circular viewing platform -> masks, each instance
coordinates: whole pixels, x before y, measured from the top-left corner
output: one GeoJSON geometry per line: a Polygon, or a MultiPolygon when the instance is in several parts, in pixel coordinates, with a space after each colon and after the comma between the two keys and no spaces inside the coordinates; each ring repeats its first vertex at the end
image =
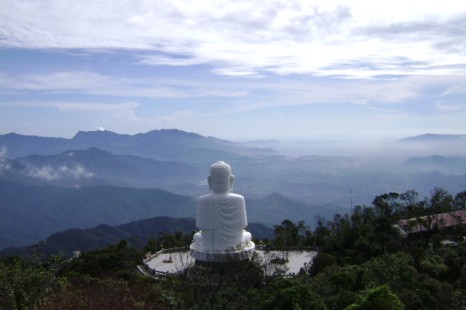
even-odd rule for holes
{"type": "MultiPolygon", "coordinates": [[[[317,255],[317,251],[303,250],[274,250],[268,251],[256,249],[254,253],[257,253],[257,258],[260,262],[268,267],[265,273],[270,275],[275,273],[279,273],[288,276],[296,275],[303,269],[305,270],[311,266],[313,258],[317,255]]],[[[144,265],[149,274],[154,275],[160,275],[178,273],[182,272],[188,268],[194,266],[196,261],[190,254],[191,249],[188,247],[180,247],[182,248],[165,249],[147,257],[144,261],[144,265]]]]}

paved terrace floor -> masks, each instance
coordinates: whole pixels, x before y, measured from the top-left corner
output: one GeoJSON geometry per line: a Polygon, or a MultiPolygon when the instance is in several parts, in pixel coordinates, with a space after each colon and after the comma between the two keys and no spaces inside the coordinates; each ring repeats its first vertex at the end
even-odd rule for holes
{"type": "MultiPolygon", "coordinates": [[[[271,268],[265,271],[267,274],[271,274],[276,270],[281,270],[284,274],[289,275],[298,274],[301,268],[304,268],[312,263],[312,259],[318,254],[314,251],[271,251],[267,252],[262,250],[257,250],[256,252],[264,263],[270,263],[275,258],[287,258],[288,262],[285,264],[270,264],[271,268]]],[[[194,259],[190,256],[189,251],[181,251],[183,252],[169,253],[162,253],[154,257],[146,262],[146,266],[157,273],[174,273],[179,272],[194,264],[194,259]]]]}

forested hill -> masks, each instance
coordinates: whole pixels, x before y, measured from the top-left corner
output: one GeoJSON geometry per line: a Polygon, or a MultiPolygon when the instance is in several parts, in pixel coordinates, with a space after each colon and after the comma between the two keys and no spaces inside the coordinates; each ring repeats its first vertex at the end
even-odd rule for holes
{"type": "MultiPolygon", "coordinates": [[[[54,233],[72,228],[90,228],[101,224],[110,225],[118,225],[129,222],[157,216],[167,216],[177,218],[195,218],[196,214],[197,203],[195,198],[156,189],[129,188],[110,186],[98,186],[71,188],[66,188],[48,185],[29,185],[11,182],[0,179],[0,244],[0,250],[6,247],[16,247],[23,246],[43,240],[54,233]]],[[[315,216],[331,217],[335,213],[344,213],[344,208],[329,204],[323,206],[315,205],[309,205],[287,198],[280,194],[275,193],[260,199],[246,199],[248,218],[249,223],[262,223],[270,226],[278,223],[287,218],[295,221],[303,219],[310,223],[314,222],[315,216]]]]}
{"type": "MultiPolygon", "coordinates": [[[[46,257],[62,253],[66,257],[71,257],[74,251],[86,252],[98,249],[108,245],[116,244],[122,240],[128,241],[129,245],[142,250],[147,243],[153,238],[157,239],[159,243],[165,243],[169,248],[170,242],[168,239],[171,235],[190,239],[193,231],[197,230],[194,218],[188,218],[154,217],[115,226],[106,225],[102,224],[94,228],[84,229],[74,228],[53,234],[50,237],[35,244],[18,248],[7,248],[0,251],[0,257],[9,256],[18,256],[27,258],[31,258],[35,255],[42,257],[46,257]]],[[[254,223],[249,223],[247,228],[255,238],[264,239],[273,239],[273,229],[262,224],[254,223]]]]}
{"type": "Polygon", "coordinates": [[[156,189],[143,189],[102,186],[74,188],[65,188],[46,185],[27,185],[0,180],[0,238],[0,249],[9,246],[18,246],[30,244],[46,238],[53,233],[72,228],[89,228],[100,224],[117,225],[132,221],[158,216],[185,217],[195,217],[196,207],[196,201],[192,197],[179,195],[156,189]]]}

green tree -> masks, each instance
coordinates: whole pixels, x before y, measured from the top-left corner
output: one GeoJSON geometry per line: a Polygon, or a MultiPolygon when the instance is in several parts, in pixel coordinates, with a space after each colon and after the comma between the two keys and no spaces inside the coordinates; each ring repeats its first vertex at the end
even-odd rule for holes
{"type": "Polygon", "coordinates": [[[404,309],[404,305],[398,297],[398,296],[391,292],[388,285],[385,285],[371,289],[370,289],[359,296],[359,300],[355,303],[346,308],[346,310],[370,310],[374,309],[383,310],[400,310],[404,309]]]}
{"type": "Polygon", "coordinates": [[[57,270],[61,262],[61,257],[52,257],[47,265],[39,262],[32,262],[13,257],[0,260],[0,309],[31,309],[44,303],[54,291],[60,289],[64,284],[64,279],[57,275],[57,270]]]}
{"type": "Polygon", "coordinates": [[[423,216],[425,214],[424,203],[423,201],[419,202],[418,197],[418,193],[413,190],[409,190],[404,193],[400,194],[398,208],[396,211],[396,219],[398,220],[423,216]]]}
{"type": "Polygon", "coordinates": [[[315,275],[322,271],[326,268],[330,266],[338,264],[337,263],[337,258],[333,255],[328,253],[320,252],[312,259],[312,264],[310,268],[310,273],[311,275],[315,275]]]}
{"type": "Polygon", "coordinates": [[[435,278],[439,278],[443,276],[448,273],[449,269],[447,265],[445,264],[440,256],[436,255],[430,251],[423,256],[423,257],[420,262],[419,267],[420,271],[425,273],[435,278]]]}
{"type": "Polygon", "coordinates": [[[313,245],[314,241],[314,237],[310,228],[308,225],[306,225],[305,221],[298,221],[297,228],[298,229],[297,244],[298,247],[311,246],[313,245]]]}
{"type": "Polygon", "coordinates": [[[142,252],[134,248],[128,247],[128,243],[124,240],[115,245],[108,246],[100,250],[90,251],[81,255],[79,258],[73,260],[69,263],[61,270],[62,274],[74,273],[96,277],[102,277],[114,275],[118,273],[119,277],[124,275],[131,278],[135,273],[135,266],[141,263],[142,257],[142,252]]]}
{"type": "Polygon", "coordinates": [[[455,204],[456,208],[460,210],[465,209],[466,209],[466,190],[459,193],[455,196],[455,204]]]}
{"type": "Polygon", "coordinates": [[[144,253],[149,253],[147,252],[155,253],[160,250],[160,245],[157,238],[153,237],[149,239],[143,250],[144,253]]]}
{"type": "Polygon", "coordinates": [[[317,224],[314,232],[315,238],[315,245],[318,247],[324,247],[328,245],[331,238],[332,232],[326,224],[326,220],[320,217],[317,217],[316,222],[317,220],[317,224]]]}
{"type": "Polygon", "coordinates": [[[399,235],[398,230],[394,228],[395,220],[393,216],[394,211],[399,205],[398,201],[397,201],[400,196],[398,193],[391,193],[378,196],[373,200],[373,205],[375,210],[376,218],[374,222],[374,239],[379,246],[379,250],[381,254],[385,253],[388,247],[392,245],[391,243],[398,241],[399,235]]]}
{"type": "Polygon", "coordinates": [[[432,214],[438,214],[453,211],[455,210],[455,205],[453,196],[447,191],[446,190],[442,188],[436,187],[431,194],[430,202],[431,206],[430,206],[432,214]]]}
{"type": "MultiPolygon", "coordinates": [[[[274,243],[276,246],[285,247],[296,246],[298,245],[299,227],[293,222],[287,219],[279,225],[275,225],[274,230],[275,236],[274,243]]],[[[304,221],[303,224],[304,226],[304,221]]]]}
{"type": "Polygon", "coordinates": [[[72,309],[166,309],[170,302],[164,298],[155,284],[149,281],[140,281],[145,284],[141,286],[136,283],[132,283],[122,279],[108,278],[98,278],[87,276],[77,276],[70,280],[64,288],[55,292],[43,306],[43,309],[51,310],[72,309]]]}
{"type": "Polygon", "coordinates": [[[349,265],[342,267],[335,265],[331,265],[316,275],[311,278],[310,283],[311,288],[321,297],[329,308],[334,309],[342,309],[355,301],[357,296],[357,292],[362,289],[361,282],[362,268],[356,265],[349,265]]]}
{"type": "Polygon", "coordinates": [[[291,309],[295,310],[304,309],[327,309],[326,305],[318,295],[307,285],[294,280],[282,279],[278,279],[273,285],[273,289],[272,296],[265,300],[262,307],[263,309],[286,310],[291,309]]]}

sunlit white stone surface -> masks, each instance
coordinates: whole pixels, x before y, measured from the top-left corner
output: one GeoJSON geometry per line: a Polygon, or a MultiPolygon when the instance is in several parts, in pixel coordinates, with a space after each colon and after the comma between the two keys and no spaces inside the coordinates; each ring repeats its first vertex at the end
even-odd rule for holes
{"type": "MultiPolygon", "coordinates": [[[[313,258],[317,255],[317,251],[270,251],[268,252],[261,250],[256,251],[263,266],[265,274],[270,275],[278,273],[285,275],[294,275],[300,272],[301,268],[306,269],[312,265],[313,258]],[[289,260],[284,264],[276,264],[270,263],[277,257],[281,258],[284,256],[289,260]]],[[[154,257],[146,262],[146,265],[150,273],[158,274],[163,273],[176,273],[181,272],[194,265],[194,258],[186,251],[169,254],[170,253],[164,253],[154,257]]]]}
{"type": "Polygon", "coordinates": [[[237,194],[231,193],[233,186],[234,177],[231,173],[231,167],[227,164],[221,161],[212,165],[208,179],[209,187],[213,193],[199,197],[197,212],[196,225],[200,230],[193,236],[193,242],[190,247],[191,254],[196,260],[211,262],[222,262],[235,261],[249,259],[254,252],[255,246],[251,239],[251,234],[243,229],[247,226],[247,221],[245,201],[243,196],[237,194]]]}
{"type": "Polygon", "coordinates": [[[155,256],[149,260],[145,263],[147,268],[149,272],[164,273],[176,273],[181,272],[190,267],[194,266],[194,258],[189,255],[189,252],[185,251],[170,253],[164,253],[155,256]]]}
{"type": "Polygon", "coordinates": [[[260,250],[256,251],[262,263],[266,266],[264,271],[266,275],[272,275],[276,273],[280,273],[286,275],[295,275],[299,273],[302,267],[305,270],[311,266],[314,258],[319,252],[313,251],[266,251],[260,250]],[[282,264],[273,264],[272,261],[276,258],[287,258],[286,263],[282,264]]]}

